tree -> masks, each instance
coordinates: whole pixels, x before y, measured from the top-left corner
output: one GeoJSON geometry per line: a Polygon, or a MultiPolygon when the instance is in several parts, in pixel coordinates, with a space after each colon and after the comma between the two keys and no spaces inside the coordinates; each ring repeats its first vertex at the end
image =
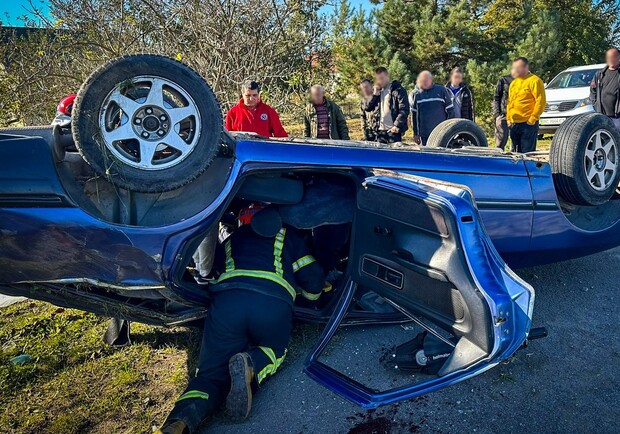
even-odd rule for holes
{"type": "Polygon", "coordinates": [[[2,44],[0,50],[5,58],[2,93],[21,102],[14,115],[18,123],[49,122],[57,101],[63,96],[76,91],[85,78],[97,67],[109,59],[132,53],[153,52],[181,59],[199,72],[210,83],[223,106],[228,107],[238,100],[240,83],[251,78],[262,82],[266,95],[275,106],[284,110],[299,107],[292,96],[305,92],[310,82],[330,77],[333,70],[330,49],[325,43],[327,24],[318,12],[325,1],[279,0],[49,0],[50,16],[32,8],[38,19],[25,22],[30,27],[42,27],[45,32],[34,32],[26,39],[13,38],[9,44],[2,44]]]}
{"type": "Polygon", "coordinates": [[[332,38],[334,61],[337,74],[337,91],[341,96],[356,90],[361,80],[365,78],[372,78],[375,69],[379,66],[388,65],[390,59],[386,55],[387,45],[385,41],[379,34],[374,13],[368,14],[361,7],[353,12],[347,0],[343,0],[337,9],[333,21],[333,27],[335,31],[332,38]]]}
{"type": "Polygon", "coordinates": [[[530,69],[540,76],[547,80],[553,77],[558,71],[558,56],[560,56],[563,48],[560,36],[560,19],[557,12],[548,10],[543,10],[532,25],[524,39],[516,45],[510,57],[524,56],[530,60],[530,69]]]}

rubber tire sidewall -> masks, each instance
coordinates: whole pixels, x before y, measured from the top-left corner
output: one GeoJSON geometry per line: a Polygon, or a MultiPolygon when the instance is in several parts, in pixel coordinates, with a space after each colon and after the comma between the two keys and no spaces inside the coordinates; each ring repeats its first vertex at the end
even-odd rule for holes
{"type": "Polygon", "coordinates": [[[117,186],[131,191],[155,193],[173,190],[189,183],[206,170],[216,155],[220,146],[223,127],[222,113],[216,98],[211,89],[202,77],[189,67],[173,59],[157,55],[130,55],[112,60],[95,71],[84,83],[77,94],[72,113],[72,131],[77,148],[83,157],[98,174],[117,186]],[[183,88],[192,98],[200,115],[200,135],[190,155],[176,165],[160,170],[146,170],[130,166],[117,159],[104,143],[99,126],[99,116],[102,103],[112,90],[120,83],[142,75],[149,75],[168,79],[183,88]]]}
{"type": "Polygon", "coordinates": [[[442,122],[434,128],[429,137],[426,146],[436,148],[448,148],[450,139],[460,132],[467,132],[476,138],[478,142],[477,146],[482,147],[488,147],[488,142],[485,132],[476,123],[468,119],[454,118],[442,122]]]}
{"type": "Polygon", "coordinates": [[[597,130],[603,130],[611,135],[616,142],[616,152],[620,151],[620,134],[612,122],[607,116],[597,113],[589,113],[568,118],[558,129],[553,137],[550,152],[550,163],[555,187],[559,196],[565,200],[575,205],[597,206],[607,202],[614,194],[620,181],[620,166],[616,172],[615,179],[605,191],[596,190],[590,186],[585,174],[584,161],[585,153],[589,139],[597,130]]]}

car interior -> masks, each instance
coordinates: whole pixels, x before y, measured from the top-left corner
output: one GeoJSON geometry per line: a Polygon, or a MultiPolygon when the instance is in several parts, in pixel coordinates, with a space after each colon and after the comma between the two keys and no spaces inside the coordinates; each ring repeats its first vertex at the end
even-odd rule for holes
{"type": "MultiPolygon", "coordinates": [[[[335,281],[335,289],[316,306],[296,306],[296,318],[307,321],[325,322],[331,315],[344,287],[352,281],[357,285],[353,301],[340,321],[340,325],[371,323],[402,323],[414,321],[433,333],[450,340],[457,349],[440,370],[439,375],[446,375],[484,358],[492,349],[492,319],[484,298],[477,289],[469,270],[458,235],[458,225],[471,223],[473,219],[457,222],[452,214],[420,197],[415,198],[377,187],[361,187],[365,178],[373,174],[366,171],[347,171],[279,168],[245,176],[235,184],[236,192],[222,216],[233,214],[248,203],[259,202],[277,205],[284,223],[304,230],[310,244],[314,243],[313,230],[328,225],[338,225],[350,231],[351,236],[341,247],[337,270],[343,275],[335,281]]],[[[206,172],[187,186],[167,193],[151,194],[122,191],[95,175],[77,152],[68,152],[50,169],[41,163],[37,171],[57,170],[68,200],[100,219],[113,223],[142,226],[157,226],[179,221],[200,212],[220,194],[234,162],[224,145],[220,154],[206,172]]],[[[158,297],[135,293],[129,296],[118,288],[108,288],[111,292],[101,297],[120,300],[148,311],[161,312],[165,322],[175,323],[197,319],[198,303],[191,306],[169,293],[158,297]]],[[[197,296],[194,300],[208,302],[204,286],[199,285],[192,275],[192,254],[184,257],[185,267],[176,284],[197,296]]],[[[205,235],[198,234],[193,242],[193,252],[205,235]]],[[[41,140],[28,146],[48,146],[41,140]]],[[[36,160],[23,158],[35,165],[36,160]]],[[[34,155],[46,155],[42,150],[34,155]]]]}
{"type": "MultiPolygon", "coordinates": [[[[383,323],[402,323],[414,320],[447,339],[458,349],[459,357],[448,358],[439,375],[447,375],[487,356],[492,348],[492,320],[486,302],[473,281],[457,237],[457,224],[451,216],[439,207],[430,205],[420,198],[415,198],[368,186],[361,188],[367,173],[360,176],[345,172],[316,172],[306,171],[275,171],[248,176],[243,181],[226,212],[235,214],[241,207],[254,202],[265,202],[278,205],[284,222],[305,231],[310,246],[316,244],[315,229],[329,224],[346,231],[348,226],[352,227],[350,240],[341,246],[338,270],[343,275],[336,282],[335,289],[314,306],[308,306],[303,303],[296,305],[296,318],[308,321],[324,321],[332,312],[347,282],[354,281],[357,289],[341,325],[372,321],[370,313],[383,323]],[[321,211],[309,213],[310,209],[321,211]]],[[[190,272],[191,260],[187,258],[187,271],[182,278],[185,285],[197,287],[190,272]]],[[[473,223],[471,216],[465,216],[461,224],[473,223]]]]}

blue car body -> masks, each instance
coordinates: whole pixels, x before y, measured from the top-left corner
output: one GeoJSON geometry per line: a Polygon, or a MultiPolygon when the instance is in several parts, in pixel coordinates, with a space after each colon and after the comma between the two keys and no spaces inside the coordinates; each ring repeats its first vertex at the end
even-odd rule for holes
{"type": "Polygon", "coordinates": [[[447,150],[421,150],[346,142],[310,142],[303,140],[269,140],[238,134],[219,192],[202,209],[177,221],[153,226],[114,223],[104,220],[78,204],[60,175],[48,144],[42,139],[0,135],[0,292],[37,298],[66,306],[158,324],[184,323],[203,316],[209,299],[205,292],[183,281],[183,274],[198,243],[219,221],[244,180],[250,175],[274,172],[335,172],[359,179],[360,185],[354,229],[364,220],[372,230],[373,219],[382,220],[389,235],[393,224],[403,236],[391,235],[363,248],[356,247],[366,235],[353,236],[347,283],[323,320],[329,319],[324,333],[306,362],[306,372],[319,383],[363,407],[370,408],[433,391],[478,374],[506,359],[526,341],[531,324],[534,291],[508,268],[542,264],[588,254],[620,245],[620,223],[612,217],[605,224],[591,223],[588,212],[609,213],[608,209],[573,210],[573,222],[555,194],[549,165],[535,159],[489,151],[447,150]],[[434,380],[387,391],[370,390],[322,363],[319,358],[337,328],[355,315],[359,322],[380,322],[384,317],[352,311],[353,296],[361,285],[404,308],[405,315],[433,318],[459,339],[450,368],[434,380]],[[462,280],[464,313],[459,311],[468,327],[446,318],[457,313],[440,308],[435,312],[421,301],[425,297],[406,284],[416,272],[428,283],[462,280]],[[445,248],[450,264],[431,254],[417,259],[417,245],[445,248]],[[374,198],[393,198],[379,209],[363,204],[370,192],[382,192],[374,198]],[[411,215],[396,212],[416,203],[411,215]],[[164,307],[157,309],[149,307],[150,300],[164,307]],[[185,308],[169,311],[172,302],[185,308]]]}

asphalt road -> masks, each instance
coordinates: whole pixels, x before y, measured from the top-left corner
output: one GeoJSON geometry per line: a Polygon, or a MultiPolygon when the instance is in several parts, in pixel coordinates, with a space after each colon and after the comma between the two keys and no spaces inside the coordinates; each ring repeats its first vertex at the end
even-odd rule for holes
{"type": "MultiPolygon", "coordinates": [[[[620,418],[620,334],[618,330],[620,297],[620,247],[613,250],[573,261],[521,270],[517,273],[537,289],[533,325],[548,327],[550,337],[532,342],[527,349],[519,351],[514,358],[482,375],[436,393],[367,412],[345,401],[318,385],[301,372],[304,354],[311,346],[317,331],[314,327],[304,327],[296,331],[294,349],[282,371],[267,383],[256,397],[252,414],[243,424],[233,424],[220,417],[204,432],[223,433],[454,433],[470,432],[481,433],[541,432],[550,433],[618,433],[620,418]]],[[[387,348],[414,332],[399,326],[348,329],[337,341],[329,355],[331,361],[363,382],[391,386],[409,379],[382,366],[377,361],[387,348]]]]}

